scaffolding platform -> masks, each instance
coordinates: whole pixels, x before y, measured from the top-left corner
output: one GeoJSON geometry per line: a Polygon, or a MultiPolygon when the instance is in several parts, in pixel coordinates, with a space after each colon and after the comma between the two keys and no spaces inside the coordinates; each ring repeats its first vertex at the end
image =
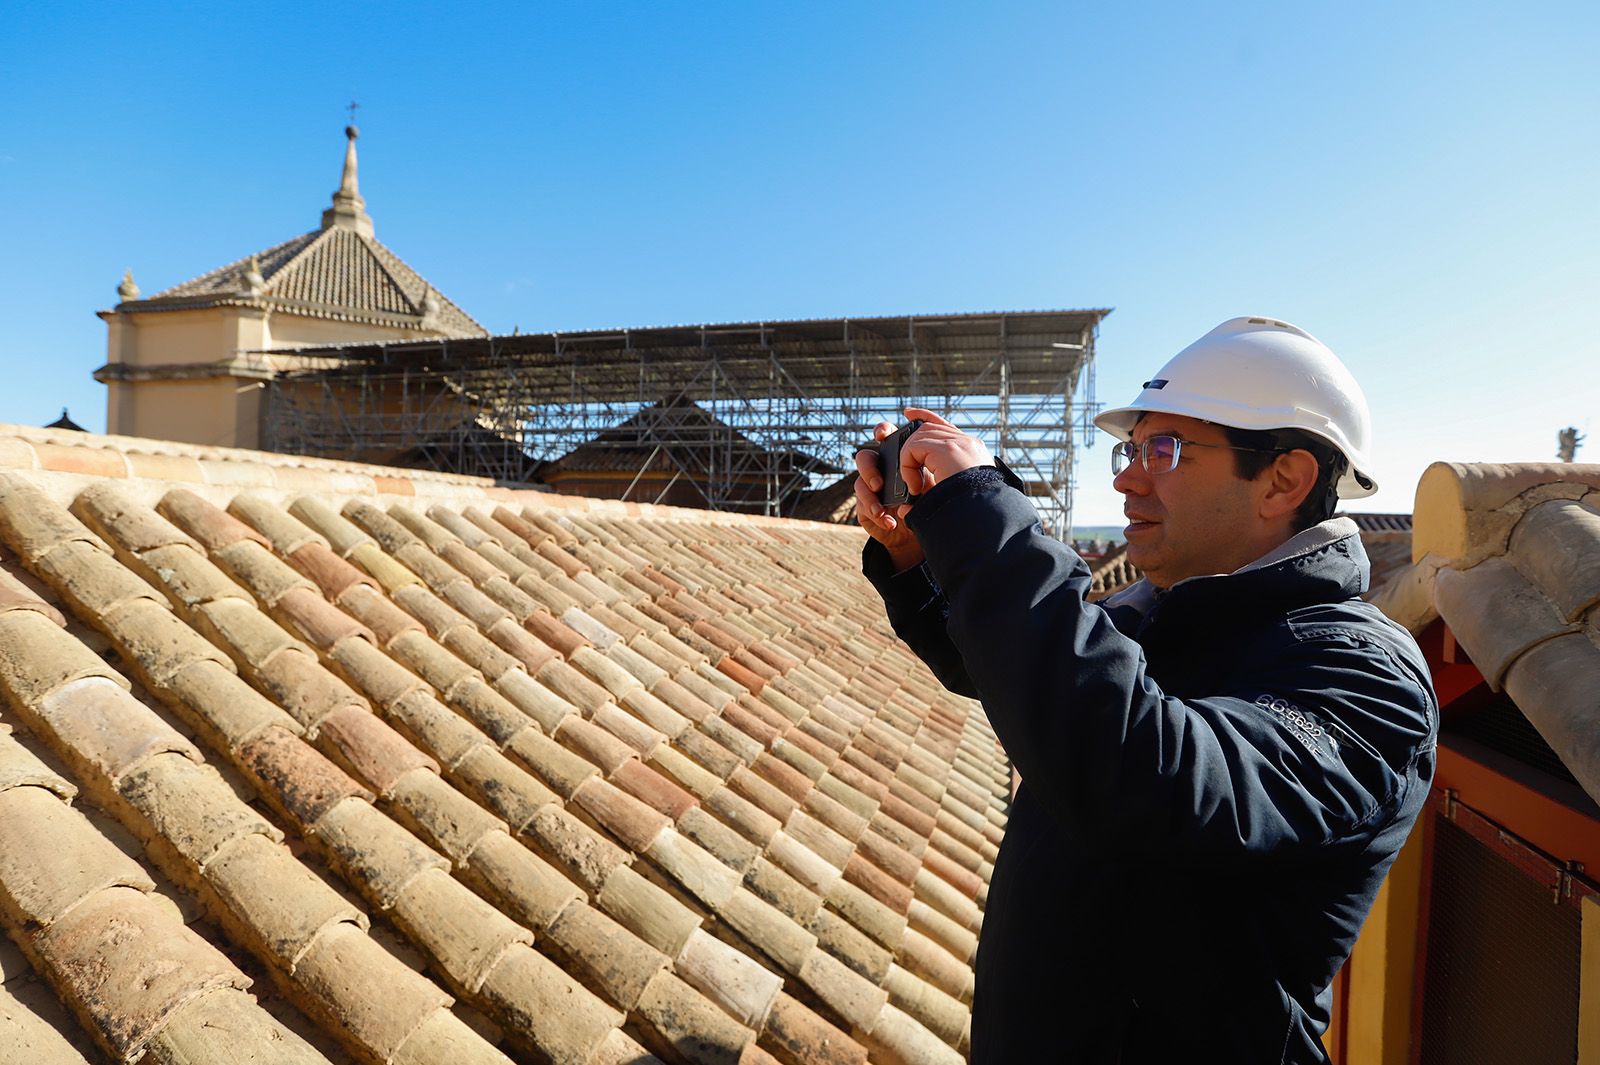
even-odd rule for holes
{"type": "MultiPolygon", "coordinates": [[[[1107,310],[1093,309],[740,323],[420,340],[264,352],[280,369],[268,382],[263,417],[263,446],[285,452],[417,466],[526,483],[544,466],[578,450],[615,449],[619,467],[634,464],[640,474],[668,463],[708,507],[781,515],[806,492],[822,488],[829,470],[853,470],[853,454],[879,421],[899,422],[904,406],[925,406],[980,437],[1027,481],[1047,527],[1060,536],[1070,528],[1074,444],[1092,440],[1095,338],[1107,310]]],[[[625,479],[624,498],[654,502],[661,477],[625,479]]]]}

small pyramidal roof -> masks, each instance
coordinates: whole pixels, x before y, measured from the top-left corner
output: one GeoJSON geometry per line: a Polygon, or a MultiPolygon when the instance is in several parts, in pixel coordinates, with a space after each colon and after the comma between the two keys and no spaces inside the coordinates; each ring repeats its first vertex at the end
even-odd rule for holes
{"type": "Polygon", "coordinates": [[[354,125],[346,127],[347,144],[340,185],[318,228],[142,299],[129,271],[118,288],[120,310],[176,310],[219,305],[250,305],[306,316],[418,329],[458,336],[486,336],[488,331],[374,237],[374,226],[358,187],[356,141],[360,132],[354,125]]]}
{"type": "Polygon", "coordinates": [[[60,417],[56,420],[46,425],[45,428],[54,429],[61,429],[81,432],[85,431],[83,427],[74,421],[69,417],[68,408],[64,406],[60,417]]]}

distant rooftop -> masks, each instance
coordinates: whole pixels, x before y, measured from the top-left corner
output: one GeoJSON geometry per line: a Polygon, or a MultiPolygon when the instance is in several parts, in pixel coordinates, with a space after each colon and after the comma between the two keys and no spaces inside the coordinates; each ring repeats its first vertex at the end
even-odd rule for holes
{"type": "Polygon", "coordinates": [[[1345,515],[1355,522],[1363,534],[1391,532],[1409,534],[1412,530],[1412,515],[1408,513],[1352,513],[1345,515]]]}

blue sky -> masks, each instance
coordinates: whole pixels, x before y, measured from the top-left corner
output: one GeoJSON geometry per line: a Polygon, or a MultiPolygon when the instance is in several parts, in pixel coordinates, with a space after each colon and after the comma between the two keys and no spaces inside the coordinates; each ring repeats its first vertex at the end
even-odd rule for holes
{"type": "MultiPolygon", "coordinates": [[[[1,421],[43,424],[67,404],[80,424],[104,430],[104,390],[89,375],[105,358],[102,310],[128,267],[147,294],[314,227],[338,179],[345,103],[360,100],[361,186],[381,239],[493,331],[1000,309],[1115,307],[1100,332],[1099,400],[1120,404],[1171,354],[1229,316],[1276,315],[1313,331],[1350,364],[1373,404],[1379,493],[1360,508],[1409,511],[1416,479],[1430,460],[1551,460],[1559,427],[1595,428],[1600,277],[1600,8],[1592,4],[941,4],[91,5],[60,3],[10,11],[0,41],[0,227],[1,421]]],[[[1120,523],[1104,442],[1081,456],[1078,522],[1120,523]]]]}

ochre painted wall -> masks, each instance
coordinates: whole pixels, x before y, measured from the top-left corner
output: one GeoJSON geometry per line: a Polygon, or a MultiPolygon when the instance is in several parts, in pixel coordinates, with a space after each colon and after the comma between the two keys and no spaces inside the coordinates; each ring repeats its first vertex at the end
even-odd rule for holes
{"type": "Polygon", "coordinates": [[[1579,1030],[1577,1065],[1600,1065],[1600,903],[1594,895],[1582,900],[1579,1030]]]}
{"type": "Polygon", "coordinates": [[[1343,1060],[1346,1065],[1410,1065],[1411,1024],[1424,845],[1423,817],[1391,867],[1348,962],[1349,991],[1343,1023],[1345,1036],[1343,1060]]]}

